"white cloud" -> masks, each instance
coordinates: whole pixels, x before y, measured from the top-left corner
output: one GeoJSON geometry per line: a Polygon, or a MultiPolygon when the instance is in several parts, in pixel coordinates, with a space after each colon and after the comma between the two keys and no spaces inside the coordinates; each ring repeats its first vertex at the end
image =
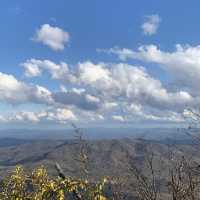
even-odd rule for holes
{"type": "Polygon", "coordinates": [[[101,105],[101,101],[99,98],[87,93],[87,92],[74,88],[73,89],[66,91],[57,92],[53,93],[53,97],[55,101],[56,102],[65,105],[72,105],[77,107],[78,108],[85,110],[97,110],[101,105]]]}
{"type": "Polygon", "coordinates": [[[1,101],[13,104],[17,104],[28,103],[33,102],[31,103],[45,104],[49,104],[53,102],[53,100],[51,96],[51,92],[45,88],[41,86],[37,85],[36,86],[28,85],[23,82],[19,81],[12,75],[5,74],[0,72],[0,101],[1,101]]]}
{"type": "Polygon", "coordinates": [[[103,115],[99,114],[98,113],[97,118],[100,120],[104,120],[105,119],[103,115]]]}
{"type": "Polygon", "coordinates": [[[22,66],[23,66],[25,71],[24,73],[26,77],[35,77],[40,76],[42,72],[40,68],[35,64],[30,62],[31,63],[26,62],[28,63],[23,63],[22,66]]]}
{"type": "Polygon", "coordinates": [[[125,112],[127,116],[127,121],[148,121],[167,122],[184,122],[184,118],[183,117],[182,112],[178,113],[175,111],[166,110],[164,111],[156,108],[146,107],[145,105],[135,104],[133,102],[133,104],[125,106],[126,112],[125,112]]]}
{"type": "Polygon", "coordinates": [[[45,110],[37,112],[27,111],[23,111],[10,114],[12,115],[6,116],[0,116],[0,122],[3,123],[9,123],[13,122],[20,123],[25,123],[29,122],[34,123],[49,122],[53,121],[57,123],[65,123],[73,121],[77,121],[77,117],[75,115],[70,109],[64,108],[55,108],[57,109],[45,110]]]}
{"type": "Polygon", "coordinates": [[[187,109],[189,108],[184,109],[183,114],[184,118],[189,121],[193,123],[196,123],[197,126],[199,123],[199,112],[200,114],[199,110],[199,106],[198,108],[193,108],[187,109]]]}
{"type": "Polygon", "coordinates": [[[131,103],[133,104],[128,105],[127,109],[126,107],[127,110],[135,115],[143,115],[143,109],[142,111],[143,108],[141,104],[137,104],[131,103]]]}
{"type": "Polygon", "coordinates": [[[125,121],[124,117],[123,117],[119,115],[113,115],[112,118],[114,121],[124,122],[125,121]]]}
{"type": "Polygon", "coordinates": [[[170,123],[168,122],[175,123],[180,123],[184,122],[184,119],[181,114],[179,114],[175,112],[170,112],[166,114],[164,115],[166,116],[162,116],[150,114],[144,115],[144,119],[151,121],[162,122],[166,122],[170,123]]]}
{"type": "Polygon", "coordinates": [[[58,27],[54,27],[48,24],[45,24],[41,26],[39,30],[37,30],[34,39],[35,41],[40,42],[47,46],[56,51],[59,51],[64,50],[66,42],[67,43],[68,43],[70,38],[69,33],[65,31],[58,27]]]}
{"type": "MultiPolygon", "coordinates": [[[[79,63],[70,68],[67,63],[63,63],[57,64],[49,60],[40,60],[32,59],[26,61],[26,64],[36,65],[41,71],[46,71],[50,74],[51,78],[62,82],[61,91],[51,92],[46,91],[44,97],[40,94],[40,101],[48,99],[52,99],[53,104],[63,106],[70,106],[82,113],[91,112],[86,116],[91,119],[98,119],[90,113],[95,111],[99,115],[106,115],[111,116],[115,113],[120,112],[120,107],[128,106],[130,110],[135,110],[135,114],[131,113],[132,116],[149,120],[170,120],[170,116],[161,116],[156,111],[156,115],[149,112],[145,112],[151,108],[151,111],[158,110],[161,112],[168,112],[181,113],[185,107],[198,105],[200,101],[199,96],[195,96],[189,91],[182,88],[178,88],[174,90],[167,89],[160,80],[155,78],[148,74],[144,67],[131,65],[124,63],[113,64],[111,63],[98,63],[96,64],[89,61],[79,63]],[[141,105],[144,109],[141,110],[141,105]]],[[[134,59],[140,59],[148,62],[152,56],[157,62],[161,63],[160,53],[156,51],[151,51],[149,54],[140,47],[138,52],[127,50],[123,50],[115,48],[108,51],[110,53],[114,53],[125,59],[131,58],[134,59]]],[[[179,116],[172,119],[176,118],[180,121],[179,116]]],[[[127,109],[125,115],[129,113],[127,109]]]]}
{"type": "Polygon", "coordinates": [[[126,102],[134,102],[153,107],[161,109],[173,109],[180,110],[184,107],[188,105],[193,105],[200,101],[194,98],[191,94],[186,91],[182,90],[174,92],[169,91],[162,85],[161,81],[150,76],[143,67],[134,66],[123,63],[117,64],[109,64],[103,63],[95,64],[88,61],[83,63],[79,63],[76,68],[73,69],[73,71],[69,70],[68,71],[65,77],[69,84],[75,85],[79,88],[80,86],[86,88],[82,93],[79,89],[75,89],[80,92],[72,91],[67,91],[54,93],[53,96],[55,101],[64,104],[72,104],[84,109],[96,109],[102,107],[106,108],[106,104],[120,99],[126,102]],[[72,76],[74,77],[73,82],[67,77],[72,76]],[[89,93],[85,91],[87,89],[89,93]]]}
{"type": "Polygon", "coordinates": [[[28,121],[31,122],[36,123],[40,121],[37,115],[33,112],[20,112],[18,113],[9,119],[9,121],[13,121],[22,122],[28,121]]]}
{"type": "Polygon", "coordinates": [[[24,67],[25,71],[25,76],[31,77],[29,74],[31,73],[27,73],[27,68],[33,68],[32,71],[39,71],[40,73],[33,75],[36,76],[41,75],[42,71],[46,71],[45,70],[50,74],[51,78],[57,80],[61,80],[64,82],[69,82],[67,81],[74,82],[76,81],[76,77],[71,73],[70,74],[69,68],[67,63],[63,62],[62,62],[58,64],[53,62],[49,60],[40,60],[32,58],[21,64],[24,67]]]}
{"type": "Polygon", "coordinates": [[[53,112],[48,112],[47,114],[47,118],[48,120],[52,120],[64,123],[71,120],[73,121],[78,119],[77,118],[74,113],[70,110],[65,108],[58,108],[53,112]]]}
{"type": "Polygon", "coordinates": [[[178,109],[184,107],[185,105],[193,103],[194,99],[190,94],[185,91],[170,92],[166,90],[159,80],[155,79],[148,74],[144,68],[135,66],[128,65],[128,64],[121,63],[119,64],[110,64],[107,67],[106,64],[98,64],[98,71],[101,66],[101,71],[105,70],[105,74],[97,79],[91,81],[91,74],[89,70],[84,70],[84,77],[88,78],[81,79],[82,74],[80,72],[76,80],[79,80],[79,84],[83,86],[84,85],[91,88],[91,90],[95,90],[99,95],[101,94],[104,98],[109,100],[116,99],[122,99],[125,101],[129,102],[133,101],[148,105],[154,107],[158,107],[161,109],[178,109]]]}
{"type": "Polygon", "coordinates": [[[98,82],[100,80],[105,80],[105,81],[109,80],[110,76],[110,71],[106,68],[105,68],[103,63],[97,64],[93,64],[92,62],[88,61],[81,63],[78,64],[78,69],[79,81],[82,82],[90,84],[96,82],[98,82]]]}
{"type": "Polygon", "coordinates": [[[0,116],[0,123],[6,123],[7,121],[5,117],[1,115],[0,116]]]}
{"type": "Polygon", "coordinates": [[[145,21],[142,25],[141,27],[142,29],[144,34],[147,35],[152,35],[157,33],[157,30],[161,21],[161,17],[160,19],[159,15],[155,14],[154,15],[150,15],[145,17],[145,21]]]}
{"type": "Polygon", "coordinates": [[[117,107],[118,105],[118,103],[113,101],[114,102],[105,102],[104,105],[103,105],[106,110],[109,110],[117,107]]]}
{"type": "Polygon", "coordinates": [[[44,87],[37,85],[33,87],[30,87],[29,90],[31,90],[27,92],[28,97],[30,102],[32,101],[39,104],[53,104],[54,102],[53,98],[52,97],[52,92],[51,92],[47,89],[44,87]]]}
{"type": "Polygon", "coordinates": [[[140,46],[137,51],[135,51],[128,49],[123,49],[115,48],[108,50],[108,53],[112,53],[118,55],[120,59],[124,60],[131,59],[137,59],[146,62],[150,62],[155,63],[161,65],[163,69],[170,73],[178,85],[178,87],[182,87],[189,91],[193,94],[197,95],[199,92],[198,86],[200,81],[200,46],[188,46],[190,45],[183,46],[178,44],[175,51],[171,52],[164,51],[160,50],[157,46],[153,45],[140,46]]]}
{"type": "MultiPolygon", "coordinates": [[[[153,77],[141,66],[136,66],[125,63],[94,63],[90,61],[81,62],[71,67],[65,62],[55,63],[49,60],[45,60],[29,59],[22,66],[27,66],[36,67],[42,73],[48,73],[52,79],[60,81],[61,86],[60,91],[51,91],[40,86],[28,85],[15,79],[11,76],[22,88],[18,90],[19,98],[19,103],[28,102],[47,104],[53,107],[68,107],[77,113],[81,120],[101,120],[109,119],[116,115],[117,117],[123,109],[123,115],[126,121],[133,121],[137,119],[156,121],[171,121],[182,122],[181,114],[185,107],[193,107],[199,105],[200,99],[200,94],[196,94],[187,88],[182,86],[172,89],[164,85],[160,80],[153,77]],[[22,98],[24,94],[24,101],[22,98]]],[[[198,71],[192,76],[189,75],[189,80],[185,80],[185,85],[192,81],[197,81],[199,65],[198,60],[198,48],[177,46],[176,52],[165,52],[160,50],[154,45],[140,47],[137,51],[115,48],[108,50],[109,53],[117,54],[122,60],[133,59],[137,59],[146,62],[153,62],[162,65],[164,69],[169,72],[178,72],[175,78],[177,81],[181,77],[188,77],[188,72],[194,70],[198,71]],[[183,67],[182,72],[180,66],[183,67]]],[[[55,119],[55,114],[50,113],[48,116],[49,119],[55,119]]],[[[2,92],[4,94],[9,93],[11,89],[2,92]]],[[[8,95],[4,99],[9,102],[8,95]]]]}

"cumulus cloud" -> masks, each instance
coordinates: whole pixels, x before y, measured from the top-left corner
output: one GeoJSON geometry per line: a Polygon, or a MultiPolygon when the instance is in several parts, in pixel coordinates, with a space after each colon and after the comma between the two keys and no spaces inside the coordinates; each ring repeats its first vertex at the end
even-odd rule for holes
{"type": "Polygon", "coordinates": [[[164,115],[160,115],[162,116],[158,115],[149,114],[143,115],[145,116],[141,119],[144,119],[148,121],[162,122],[173,123],[183,123],[185,121],[182,115],[182,114],[174,112],[169,112],[164,115]]]}
{"type": "Polygon", "coordinates": [[[146,107],[145,105],[137,104],[132,103],[131,105],[127,105],[125,106],[126,114],[127,121],[147,121],[166,122],[184,122],[184,118],[182,112],[179,113],[175,111],[167,110],[164,111],[157,108],[146,107]]]}
{"type": "Polygon", "coordinates": [[[145,68],[126,64],[125,63],[113,64],[100,63],[96,64],[88,61],[78,64],[72,71],[67,66],[67,64],[57,65],[49,61],[44,61],[34,60],[34,62],[39,62],[38,66],[48,69],[52,77],[64,81],[69,84],[75,85],[79,88],[81,86],[88,90],[89,92],[77,90],[64,91],[53,93],[54,102],[57,102],[68,105],[75,105],[80,108],[84,109],[95,110],[107,102],[111,102],[115,99],[121,99],[128,102],[136,102],[153,107],[158,107],[161,109],[174,109],[178,110],[187,105],[195,104],[196,99],[194,99],[192,95],[186,91],[182,90],[175,92],[169,91],[162,85],[161,81],[152,77],[146,72],[145,68]]]}
{"type": "MultiPolygon", "coordinates": [[[[121,109],[128,108],[124,110],[126,120],[142,119],[156,121],[182,121],[181,114],[185,107],[194,107],[198,105],[200,101],[199,95],[186,87],[178,87],[174,89],[167,87],[159,80],[150,75],[143,66],[137,66],[124,63],[94,63],[90,61],[81,62],[71,66],[64,62],[56,63],[50,60],[45,60],[31,59],[22,64],[26,73],[26,67],[30,66],[39,70],[41,75],[42,73],[49,74],[51,79],[60,81],[61,86],[59,91],[50,91],[43,87],[35,85],[28,85],[15,79],[11,76],[19,85],[19,91],[23,91],[19,96],[19,102],[25,102],[30,101],[36,103],[50,104],[55,107],[59,106],[64,107],[66,106],[74,109],[79,113],[79,117],[83,119],[99,120],[100,118],[105,119],[109,119],[121,112],[121,109]],[[129,111],[134,109],[134,113],[129,111]],[[97,118],[97,115],[102,117],[97,118]],[[22,99],[24,94],[24,100],[22,99]]],[[[133,59],[160,64],[168,72],[175,73],[175,80],[185,79],[190,78],[183,83],[192,89],[193,82],[199,80],[198,73],[199,66],[198,59],[198,47],[183,47],[178,45],[175,52],[164,52],[154,45],[141,46],[137,51],[126,49],[114,48],[109,50],[105,50],[106,52],[118,55],[121,60],[133,59]],[[196,73],[192,73],[195,69],[196,73]]],[[[8,100],[10,89],[6,89],[7,93],[6,99],[8,100]]],[[[6,93],[4,90],[4,97],[6,93]]]]}
{"type": "Polygon", "coordinates": [[[72,121],[76,121],[77,119],[77,118],[74,113],[70,109],[64,108],[58,108],[54,109],[44,110],[37,112],[27,111],[23,111],[10,114],[12,115],[6,116],[1,116],[0,118],[0,122],[7,123],[15,122],[16,123],[29,123],[27,122],[34,123],[38,123],[52,121],[59,123],[66,123],[72,121]]]}
{"type": "Polygon", "coordinates": [[[40,76],[43,71],[47,71],[50,75],[52,79],[58,80],[62,80],[64,82],[69,82],[67,81],[74,82],[76,81],[76,77],[69,71],[69,67],[67,63],[63,62],[59,63],[58,64],[50,60],[41,60],[32,58],[21,64],[24,68],[25,72],[24,71],[25,76],[29,77],[36,76],[40,76]],[[39,71],[39,73],[31,73],[29,69],[31,69],[31,71],[39,71]],[[34,75],[31,75],[32,74],[34,75]]]}
{"type": "Polygon", "coordinates": [[[114,121],[124,122],[125,120],[122,116],[118,115],[113,115],[112,118],[114,121]]]}
{"type": "MultiPolygon", "coordinates": [[[[91,89],[97,91],[98,94],[109,100],[117,99],[121,99],[125,101],[130,102],[134,101],[154,107],[158,107],[161,109],[178,109],[183,107],[189,104],[193,103],[194,99],[188,92],[184,91],[171,92],[166,89],[159,80],[155,79],[149,75],[143,67],[134,66],[123,63],[117,64],[110,64],[107,67],[105,63],[103,64],[97,64],[97,71],[101,69],[103,75],[97,78],[93,79],[90,78],[91,74],[89,70],[81,71],[83,73],[78,73],[77,79],[81,85],[85,85],[91,89]],[[81,78],[84,73],[84,78],[81,78]]],[[[93,66],[93,70],[95,70],[94,64],[90,64],[89,66],[93,66]]]]}
{"type": "Polygon", "coordinates": [[[53,112],[47,112],[47,119],[52,121],[56,121],[55,120],[63,123],[70,120],[76,121],[77,119],[77,118],[74,113],[70,110],[65,108],[58,108],[53,112]]]}
{"type": "Polygon", "coordinates": [[[6,119],[4,116],[0,115],[0,123],[4,123],[8,121],[6,119]]]}
{"type": "Polygon", "coordinates": [[[80,82],[85,82],[83,83],[90,84],[96,82],[104,80],[106,81],[110,79],[110,71],[105,67],[103,63],[95,64],[89,61],[84,62],[80,63],[79,62],[77,71],[78,77],[80,82]]]}
{"type": "Polygon", "coordinates": [[[10,118],[6,121],[15,122],[13,121],[21,122],[25,122],[27,121],[36,123],[40,121],[39,117],[33,112],[20,112],[18,113],[17,113],[11,117],[8,117],[10,118]]]}
{"type": "Polygon", "coordinates": [[[58,51],[64,50],[66,42],[67,43],[68,43],[70,38],[69,33],[65,31],[58,27],[54,27],[48,24],[43,24],[36,32],[34,39],[36,42],[40,42],[49,47],[53,50],[58,51]]]}
{"type": "Polygon", "coordinates": [[[73,90],[67,91],[57,92],[53,94],[53,99],[54,97],[55,102],[60,103],[64,105],[73,105],[81,109],[88,110],[96,110],[100,107],[101,103],[100,99],[99,98],[85,92],[86,91],[79,90],[75,88],[73,90]]]}
{"type": "Polygon", "coordinates": [[[24,67],[25,71],[24,73],[26,77],[36,77],[41,75],[41,70],[38,66],[33,63],[25,63],[21,65],[24,67]]]}
{"type": "Polygon", "coordinates": [[[89,61],[79,63],[71,70],[66,63],[56,64],[54,62],[47,60],[38,60],[32,59],[25,62],[33,64],[33,63],[42,70],[46,70],[51,74],[51,78],[60,80],[78,88],[66,89],[62,84],[61,91],[51,93],[54,102],[64,105],[69,105],[74,106],[80,109],[93,111],[100,110],[107,110],[120,106],[116,103],[119,101],[127,102],[130,106],[133,102],[142,104],[143,105],[161,109],[161,110],[174,109],[180,112],[185,106],[197,104],[197,99],[194,99],[192,95],[183,90],[175,92],[168,91],[162,84],[160,81],[150,76],[143,67],[134,66],[123,63],[115,64],[100,63],[96,64],[89,61]]]}
{"type": "Polygon", "coordinates": [[[157,33],[158,28],[161,21],[161,17],[160,19],[159,15],[155,14],[154,15],[150,15],[145,17],[145,21],[142,25],[141,27],[143,31],[144,34],[147,35],[152,35],[157,33]]]}
{"type": "Polygon", "coordinates": [[[45,104],[49,105],[54,103],[54,101],[52,97],[52,92],[50,91],[46,88],[42,86],[37,85],[35,86],[29,86],[29,91],[27,91],[27,94],[29,102],[32,102],[40,104],[45,104]]]}
{"type": "Polygon", "coordinates": [[[51,96],[51,92],[47,89],[41,86],[37,85],[33,86],[34,85],[28,85],[23,82],[17,80],[13,75],[5,74],[0,72],[0,101],[1,101],[13,104],[30,103],[30,102],[34,103],[43,104],[48,104],[52,103],[53,100],[51,96]]]}
{"type": "Polygon", "coordinates": [[[114,48],[107,51],[108,53],[112,53],[118,55],[120,59],[124,60],[131,59],[137,59],[146,62],[150,62],[158,64],[165,70],[171,74],[175,81],[181,85],[181,87],[185,87],[189,91],[195,94],[199,93],[198,88],[198,84],[200,81],[200,46],[191,46],[187,45],[185,46],[178,44],[176,47],[175,51],[169,52],[160,50],[156,45],[152,45],[140,46],[137,51],[129,50],[131,49],[126,49],[114,48]]]}

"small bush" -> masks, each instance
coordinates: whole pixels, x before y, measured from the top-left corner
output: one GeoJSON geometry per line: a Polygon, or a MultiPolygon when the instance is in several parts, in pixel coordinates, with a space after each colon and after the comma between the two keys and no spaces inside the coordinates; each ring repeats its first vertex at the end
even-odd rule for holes
{"type": "Polygon", "coordinates": [[[49,177],[45,168],[43,167],[36,169],[31,173],[26,173],[22,166],[17,166],[13,172],[2,181],[1,185],[2,183],[0,194],[0,199],[3,200],[63,200],[67,199],[72,200],[105,200],[109,199],[105,197],[104,194],[105,185],[107,184],[107,180],[105,178],[101,181],[97,183],[92,183],[87,180],[74,179],[69,177],[65,178],[58,177],[54,179],[49,177]]]}

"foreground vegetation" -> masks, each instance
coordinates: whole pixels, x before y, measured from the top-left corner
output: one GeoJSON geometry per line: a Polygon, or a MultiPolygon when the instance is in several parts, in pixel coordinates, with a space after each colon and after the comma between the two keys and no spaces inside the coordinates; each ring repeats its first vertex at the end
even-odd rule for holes
{"type": "Polygon", "coordinates": [[[66,177],[59,165],[57,163],[56,167],[58,175],[57,177],[50,177],[44,167],[40,167],[30,172],[26,172],[22,166],[18,166],[1,181],[0,194],[0,199],[3,200],[124,200],[137,200],[196,200],[200,199],[200,174],[199,165],[193,161],[189,161],[184,156],[178,157],[174,157],[177,159],[172,159],[169,165],[167,166],[168,170],[168,175],[163,176],[161,170],[162,166],[155,166],[154,154],[149,153],[146,162],[146,168],[144,173],[133,164],[135,163],[131,163],[128,169],[129,173],[129,179],[128,183],[130,187],[130,191],[126,188],[126,179],[118,179],[118,181],[114,181],[108,178],[104,178],[100,181],[92,181],[88,179],[78,178],[66,177]],[[133,182],[129,180],[133,177],[133,182]],[[135,194],[132,196],[128,194],[135,194]],[[165,178],[163,182],[163,177],[165,178]]]}
{"type": "Polygon", "coordinates": [[[107,182],[105,178],[101,181],[97,183],[91,183],[86,180],[82,180],[63,177],[65,175],[59,174],[58,178],[53,179],[48,176],[47,172],[43,166],[35,170],[30,174],[25,172],[22,167],[18,166],[8,177],[3,180],[1,184],[0,199],[3,200],[62,200],[66,199],[83,200],[104,200],[108,199],[104,195],[104,189],[107,182]]]}
{"type": "MultiPolygon", "coordinates": [[[[74,129],[78,136],[77,141],[78,152],[76,160],[78,163],[79,168],[78,172],[79,176],[74,177],[66,176],[59,164],[54,165],[57,171],[57,176],[49,176],[46,170],[43,166],[36,169],[31,172],[31,170],[26,171],[22,166],[18,166],[4,178],[0,181],[0,199],[3,200],[200,200],[200,161],[199,156],[194,158],[194,155],[200,151],[200,139],[195,136],[191,146],[196,150],[191,153],[187,154],[186,151],[182,152],[178,146],[170,144],[170,145],[164,145],[166,151],[153,143],[149,143],[148,148],[144,148],[146,142],[141,140],[136,147],[146,155],[141,157],[143,162],[145,163],[145,166],[137,165],[135,155],[127,151],[121,145],[121,150],[117,153],[123,152],[123,158],[126,158],[126,162],[123,161],[123,166],[126,172],[121,177],[119,172],[116,177],[103,177],[98,181],[97,179],[93,179],[90,173],[89,147],[87,141],[83,140],[79,130],[74,129]],[[158,154],[160,150],[162,153],[158,154]]],[[[182,147],[187,150],[186,146],[182,147]]]]}

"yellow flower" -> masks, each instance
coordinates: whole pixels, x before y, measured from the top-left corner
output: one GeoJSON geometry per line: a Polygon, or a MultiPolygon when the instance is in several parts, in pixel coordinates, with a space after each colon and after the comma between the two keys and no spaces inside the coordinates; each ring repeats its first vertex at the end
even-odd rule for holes
{"type": "Polygon", "coordinates": [[[108,182],[107,178],[104,178],[103,181],[103,183],[107,183],[108,182]]]}
{"type": "Polygon", "coordinates": [[[99,196],[95,197],[95,200],[109,200],[107,198],[101,195],[97,195],[99,196]]]}
{"type": "Polygon", "coordinates": [[[65,198],[64,191],[63,190],[59,190],[58,196],[59,200],[64,200],[65,198]]]}

